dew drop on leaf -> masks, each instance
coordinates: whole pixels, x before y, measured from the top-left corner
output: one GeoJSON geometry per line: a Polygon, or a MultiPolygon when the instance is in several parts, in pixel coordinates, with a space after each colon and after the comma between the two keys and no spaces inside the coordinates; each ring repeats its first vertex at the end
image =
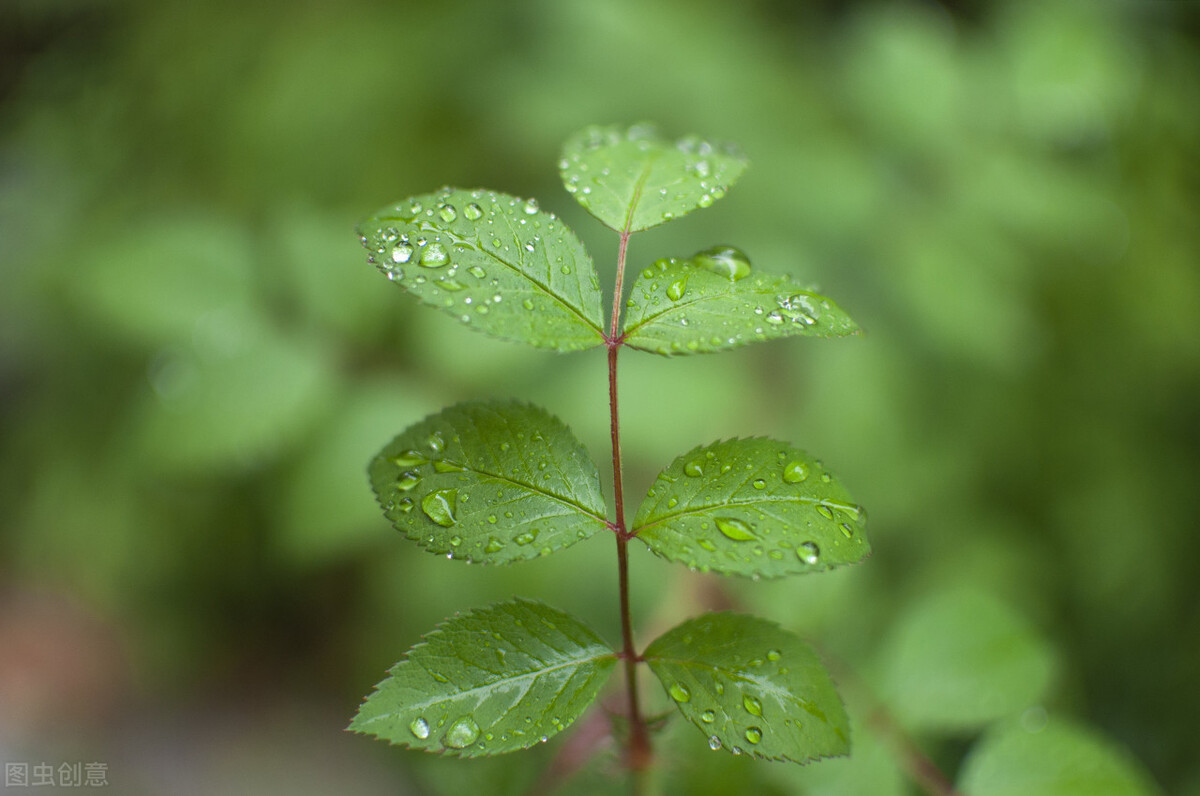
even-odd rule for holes
{"type": "Polygon", "coordinates": [[[474,203],[470,203],[464,209],[464,216],[467,220],[476,221],[482,217],[483,212],[479,205],[474,203]]]}
{"type": "Polygon", "coordinates": [[[763,716],[761,701],[752,695],[745,695],[743,698],[743,705],[746,711],[751,714],[757,716],[763,716]]]}
{"type": "Polygon", "coordinates": [[[680,279],[674,281],[667,287],[666,292],[667,297],[673,301],[679,301],[685,293],[686,289],[686,279],[680,279]]]}
{"type": "Polygon", "coordinates": [[[539,532],[537,528],[532,530],[525,532],[514,537],[514,540],[516,544],[523,546],[530,544],[535,540],[539,532]]]}
{"type": "Polygon", "coordinates": [[[783,480],[789,483],[799,483],[804,481],[808,476],[808,468],[802,461],[793,461],[785,466],[783,473],[783,480]]]}
{"type": "Polygon", "coordinates": [[[756,744],[760,742],[762,738],[762,731],[759,727],[751,727],[747,728],[744,734],[747,741],[753,744],[756,744]]]}
{"type": "Polygon", "coordinates": [[[719,531],[728,538],[735,541],[748,541],[757,540],[758,537],[753,533],[749,525],[741,520],[736,518],[724,518],[718,517],[713,519],[719,531]]]}
{"type": "Polygon", "coordinates": [[[704,473],[703,461],[701,459],[697,458],[685,464],[684,471],[685,475],[692,477],[701,477],[704,473]]]}
{"type": "Polygon", "coordinates": [[[690,701],[691,695],[689,689],[681,683],[675,683],[670,686],[668,690],[670,695],[676,702],[685,703],[690,701]]]}
{"type": "Polygon", "coordinates": [[[722,747],[722,743],[718,736],[713,735],[709,737],[709,748],[714,751],[719,751],[722,747]]]}
{"type": "Polygon", "coordinates": [[[752,268],[748,257],[740,250],[731,246],[717,246],[694,254],[692,262],[697,266],[727,278],[731,281],[737,281],[750,275],[752,268]]]}
{"type": "Polygon", "coordinates": [[[463,749],[477,740],[481,730],[471,716],[463,716],[455,721],[447,731],[443,739],[445,746],[456,749],[463,749]]]}
{"type": "Polygon", "coordinates": [[[416,472],[409,471],[404,473],[398,480],[396,484],[396,489],[402,492],[407,492],[419,485],[422,479],[416,472]]]}
{"type": "Polygon", "coordinates": [[[797,554],[801,561],[810,565],[814,565],[818,563],[819,557],[819,549],[816,543],[810,541],[800,544],[797,548],[797,554]]]}
{"type": "Polygon", "coordinates": [[[423,740],[428,738],[430,734],[430,729],[426,720],[422,717],[418,717],[411,722],[409,726],[411,733],[417,738],[423,740]]]}
{"type": "Polygon", "coordinates": [[[438,214],[443,221],[447,223],[453,222],[457,217],[457,212],[453,205],[446,204],[439,208],[438,214]]]}
{"type": "Polygon", "coordinates": [[[760,478],[753,481],[753,487],[756,489],[761,490],[765,488],[766,484],[765,480],[760,478]]]}
{"type": "Polygon", "coordinates": [[[465,468],[455,463],[442,460],[438,460],[433,463],[433,469],[438,473],[462,472],[465,468]]]}
{"type": "Polygon", "coordinates": [[[505,545],[497,538],[493,536],[489,538],[488,542],[484,549],[485,552],[490,553],[495,553],[501,550],[505,545]]]}
{"type": "Polygon", "coordinates": [[[821,504],[816,507],[816,511],[823,517],[830,520],[834,519],[834,515],[832,510],[828,505],[821,504]]]}
{"type": "Polygon", "coordinates": [[[401,264],[407,263],[411,259],[413,252],[413,248],[405,243],[400,243],[394,247],[391,254],[391,258],[394,263],[401,264]]]}
{"type": "Polygon", "coordinates": [[[428,244],[421,253],[420,260],[420,265],[429,268],[439,268],[447,265],[449,261],[449,257],[444,247],[438,243],[434,242],[428,244]]]}
{"type": "Polygon", "coordinates": [[[539,207],[537,201],[531,198],[525,204],[523,209],[526,214],[530,215],[537,214],[539,207]]]}
{"type": "Polygon", "coordinates": [[[713,710],[706,710],[701,713],[700,717],[702,722],[707,723],[713,723],[715,719],[715,714],[713,710]]]}
{"type": "Polygon", "coordinates": [[[423,512],[434,522],[439,525],[445,527],[453,526],[457,521],[454,514],[457,496],[457,489],[443,489],[430,493],[423,498],[421,504],[423,512]]]}
{"type": "Polygon", "coordinates": [[[777,661],[781,658],[781,651],[774,649],[768,651],[767,656],[767,660],[772,662],[777,661]]]}

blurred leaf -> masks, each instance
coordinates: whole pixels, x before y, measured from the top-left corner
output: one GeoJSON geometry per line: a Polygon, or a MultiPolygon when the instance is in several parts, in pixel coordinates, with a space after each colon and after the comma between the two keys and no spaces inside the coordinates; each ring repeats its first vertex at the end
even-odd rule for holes
{"type": "Polygon", "coordinates": [[[758,757],[801,762],[822,757],[846,754],[849,750],[849,724],[843,705],[815,652],[799,638],[764,619],[731,613],[714,613],[686,621],[649,644],[643,656],[682,714],[709,738],[710,749],[724,748],[736,754],[746,752],[758,757]]]}
{"type": "Polygon", "coordinates": [[[532,601],[518,600],[463,614],[445,621],[406,654],[361,706],[349,729],[411,747],[470,757],[497,754],[528,748],[565,729],[592,703],[617,659],[613,652],[593,631],[563,612],[532,601]]]}
{"type": "Polygon", "coordinates": [[[287,337],[238,316],[209,315],[196,327],[194,346],[182,349],[168,348],[159,353],[150,364],[149,377],[154,396],[143,408],[139,432],[142,449],[152,462],[187,469],[253,465],[298,439],[325,407],[335,383],[330,364],[322,349],[296,337],[287,337]]]}
{"type": "Polygon", "coordinates": [[[869,727],[852,717],[851,725],[853,742],[851,753],[847,756],[824,761],[819,765],[803,766],[769,767],[767,774],[776,782],[789,784],[788,793],[798,793],[807,796],[843,796],[847,794],[868,794],[872,796],[908,796],[910,792],[906,777],[884,743],[872,733],[869,727]]]}
{"type": "Polygon", "coordinates": [[[795,286],[787,275],[753,274],[748,257],[733,247],[715,247],[695,255],[690,260],[662,259],[643,271],[633,286],[623,331],[630,347],[666,355],[675,355],[721,351],[760,341],[796,335],[827,337],[847,335],[859,331],[853,320],[827,298],[795,286]]]}
{"type": "Polygon", "coordinates": [[[484,190],[470,191],[446,188],[436,193],[420,195],[381,210],[358,226],[360,236],[379,270],[423,301],[490,335],[564,352],[598,346],[603,340],[599,284],[593,263],[576,235],[555,216],[539,210],[536,201],[484,190]]]}
{"type": "Polygon", "coordinates": [[[708,206],[722,197],[748,166],[748,160],[730,144],[718,146],[692,136],[672,142],[660,137],[652,125],[638,124],[626,129],[616,126],[591,126],[571,136],[564,146],[560,172],[565,187],[592,215],[614,230],[634,232],[650,228],[708,206]]]}
{"type": "Polygon", "coordinates": [[[405,430],[372,460],[369,470],[371,483],[385,514],[398,530],[431,552],[483,563],[505,563],[537,557],[578,542],[608,525],[596,467],[565,424],[538,407],[514,402],[469,402],[450,407],[405,430]]]}
{"type": "Polygon", "coordinates": [[[1037,702],[1045,693],[1056,665],[1051,649],[1021,617],[991,595],[971,588],[934,594],[909,609],[898,621],[882,656],[884,684],[881,695],[905,725],[912,728],[969,729],[1020,711],[1037,702]]]}
{"type": "Polygon", "coordinates": [[[678,458],[660,474],[639,509],[633,525],[633,533],[656,554],[707,571],[769,577],[817,571],[860,561],[871,552],[864,532],[865,512],[821,463],[800,450],[767,438],[729,440],[697,448],[678,458]]]}
{"type": "Polygon", "coordinates": [[[1054,718],[1047,724],[1043,721],[1028,729],[1017,722],[1006,723],[992,729],[979,741],[965,760],[958,783],[959,790],[972,796],[1146,796],[1159,793],[1159,789],[1127,752],[1106,739],[1072,723],[1054,718]]]}

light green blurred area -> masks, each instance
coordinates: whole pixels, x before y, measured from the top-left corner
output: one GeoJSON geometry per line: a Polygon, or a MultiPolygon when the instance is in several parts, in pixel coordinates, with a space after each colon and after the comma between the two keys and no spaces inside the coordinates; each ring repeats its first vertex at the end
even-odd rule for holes
{"type": "MultiPolygon", "coordinates": [[[[368,266],[352,227],[381,204],[450,184],[532,196],[578,231],[610,284],[617,241],[563,192],[555,170],[561,140],[585,124],[656,120],[664,131],[738,141],[753,166],[715,207],[632,238],[631,268],[725,242],[745,249],[757,267],[818,285],[867,330],[858,339],[781,341],[717,356],[665,359],[630,351],[621,355],[621,397],[628,494],[639,500],[658,471],[686,449],[731,436],[775,435],[819,455],[868,509],[873,558],[851,570],[760,584],[689,573],[637,549],[632,565],[641,644],[695,612],[729,605],[760,613],[809,638],[832,660],[863,742],[851,760],[803,769],[713,755],[689,725],[669,724],[660,747],[678,793],[915,793],[868,718],[877,699],[951,777],[963,766],[994,792],[1014,792],[1001,774],[1049,715],[1072,717],[1069,745],[1085,761],[1099,749],[1125,749],[1167,793],[1200,793],[1192,718],[1200,710],[1196,478],[1200,470],[1200,6],[1150,0],[946,3],[487,2],[193,3],[9,0],[0,10],[0,759],[107,761],[115,793],[526,793],[555,755],[555,741],[529,755],[466,763],[433,759],[342,733],[361,697],[419,636],[452,612],[521,594],[577,614],[613,642],[619,638],[612,543],[602,535],[549,558],[501,569],[443,561],[404,541],[378,513],[365,476],[366,461],[401,429],[449,403],[485,396],[531,400],[564,419],[602,465],[608,454],[604,359],[600,351],[561,356],[487,339],[415,303],[368,266]]],[[[563,792],[611,791],[612,749],[563,792]]]]}

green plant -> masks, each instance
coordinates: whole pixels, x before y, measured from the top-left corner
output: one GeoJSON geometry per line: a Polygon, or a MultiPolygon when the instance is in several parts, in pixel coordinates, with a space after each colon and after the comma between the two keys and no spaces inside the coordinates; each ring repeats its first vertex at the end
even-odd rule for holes
{"type": "Polygon", "coordinates": [[[402,432],[370,462],[370,482],[394,527],[433,554],[498,565],[542,556],[604,531],[612,532],[617,548],[622,645],[616,650],[575,618],[540,603],[523,600],[499,603],[446,620],[405,656],[362,705],[350,728],[414,748],[466,756],[492,755],[527,748],[563,730],[589,707],[618,663],[622,663],[626,690],[625,760],[637,793],[653,760],[649,726],[639,701],[637,665],[646,662],[676,706],[713,749],[800,762],[848,753],[850,729],[845,709],[817,655],[806,643],[764,618],[717,612],[689,619],[637,651],[629,602],[628,544],[637,539],[659,556],[695,569],[757,578],[809,573],[859,561],[869,554],[864,511],[822,463],[793,445],[764,438],[726,440],[694,448],[661,471],[628,524],[622,472],[617,374],[618,353],[625,347],[667,356],[715,352],[786,336],[833,337],[857,333],[857,325],[835,303],[780,276],[758,272],[739,249],[716,245],[685,259],[661,259],[643,270],[626,296],[624,280],[630,236],[712,204],[738,179],[748,162],[737,150],[690,137],[673,143],[642,126],[588,128],[568,140],[559,167],[566,188],[589,212],[620,235],[609,329],[603,325],[601,293],[592,261],[573,232],[534,202],[491,191],[446,189],[386,207],[358,227],[371,263],[417,298],[488,334],[562,352],[607,346],[613,485],[612,512],[601,495],[600,473],[565,424],[535,406],[513,402],[469,402],[447,408],[402,432]]]}

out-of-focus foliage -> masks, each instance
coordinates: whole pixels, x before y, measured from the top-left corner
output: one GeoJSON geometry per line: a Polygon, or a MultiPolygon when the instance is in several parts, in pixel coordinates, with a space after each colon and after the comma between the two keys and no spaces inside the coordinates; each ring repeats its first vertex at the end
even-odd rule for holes
{"type": "MultiPolygon", "coordinates": [[[[566,755],[591,720],[531,755],[474,763],[435,761],[342,734],[345,714],[419,633],[461,608],[521,595],[559,605],[610,639],[618,637],[611,544],[594,538],[546,560],[475,571],[412,550],[376,511],[364,468],[389,438],[440,406],[483,395],[529,399],[565,420],[599,462],[608,444],[602,352],[557,355],[486,339],[398,294],[365,262],[352,225],[381,203],[455,183],[535,197],[579,233],[608,283],[616,241],[562,190],[555,166],[563,139],[582,125],[656,119],[664,133],[737,141],[754,164],[718,205],[632,240],[631,269],[708,245],[737,244],[756,263],[821,287],[867,331],[859,338],[767,344],[719,357],[622,358],[622,415],[630,490],[641,494],[667,457],[719,437],[770,435],[818,452],[871,513],[873,557],[863,565],[817,577],[753,584],[681,572],[647,554],[632,563],[641,644],[703,609],[742,605],[808,638],[839,664],[856,728],[896,683],[897,649],[928,607],[967,584],[991,605],[975,618],[1000,636],[1015,625],[1055,662],[1052,682],[998,702],[1018,732],[1059,744],[1057,716],[1071,716],[1135,758],[1168,793],[1200,793],[1191,718],[1200,710],[1196,477],[1200,463],[1200,226],[1200,81],[1200,18],[1194,4],[1125,0],[813,4],[684,2],[202,3],[10,0],[0,10],[0,755],[7,760],[107,760],[120,792],[524,792],[566,755]]],[[[889,740],[860,729],[853,758],[802,769],[692,753],[695,730],[674,719],[658,737],[671,793],[891,791],[898,770],[889,740]]],[[[898,709],[894,716],[949,775],[1023,744],[992,733],[970,758],[973,735],[898,709]]],[[[562,787],[581,794],[618,768],[611,751],[562,787]]]]}

